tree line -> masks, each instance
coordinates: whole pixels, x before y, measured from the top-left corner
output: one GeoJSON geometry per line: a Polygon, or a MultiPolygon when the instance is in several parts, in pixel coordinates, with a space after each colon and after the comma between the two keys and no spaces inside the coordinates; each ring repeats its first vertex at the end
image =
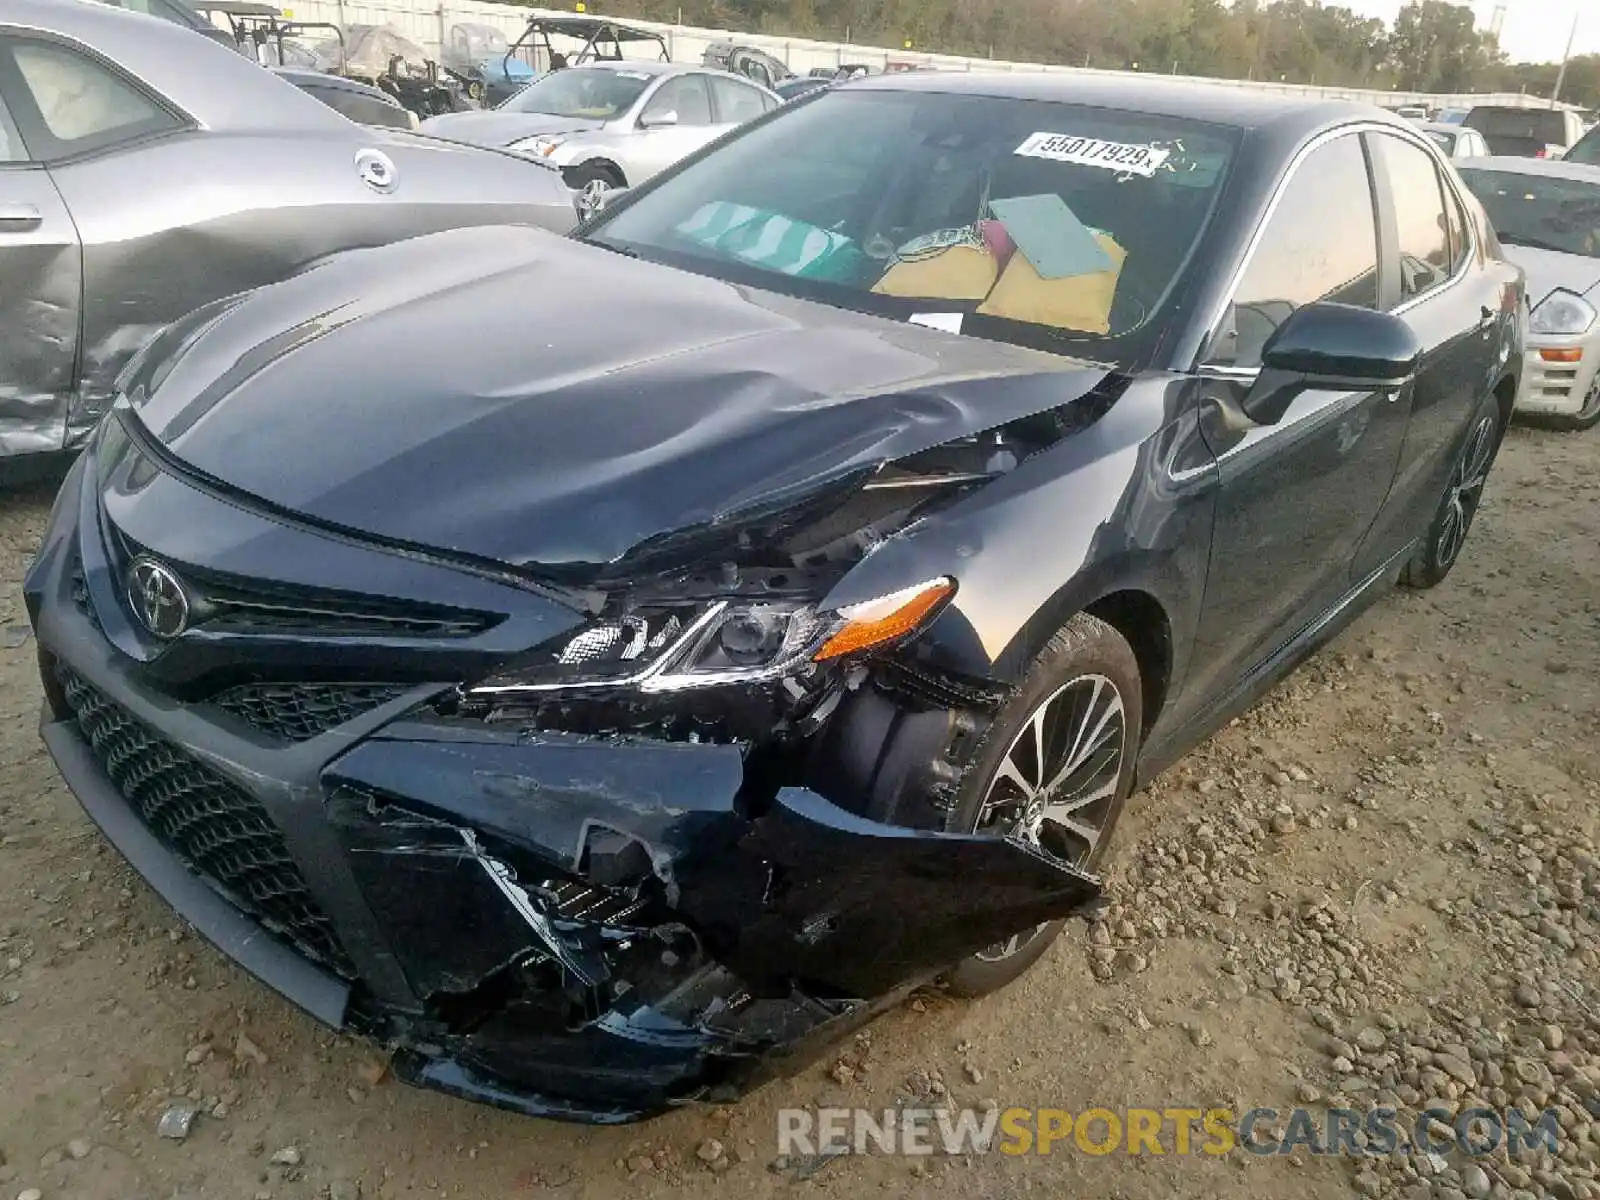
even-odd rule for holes
{"type": "MultiPolygon", "coordinates": [[[[1471,9],[1445,0],[1417,0],[1403,8],[1392,26],[1316,0],[1070,0],[591,0],[590,10],[618,16],[871,45],[905,46],[920,51],[1142,71],[1429,92],[1522,91],[1548,96],[1555,82],[1556,64],[1511,64],[1486,31],[1475,29],[1471,9]]],[[[1600,108],[1600,54],[1573,59],[1562,89],[1562,100],[1600,108]]]]}

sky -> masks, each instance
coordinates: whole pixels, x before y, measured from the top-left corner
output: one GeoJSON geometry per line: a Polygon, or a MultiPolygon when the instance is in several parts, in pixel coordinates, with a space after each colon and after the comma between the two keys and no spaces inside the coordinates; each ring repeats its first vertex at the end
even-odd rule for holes
{"type": "MultiPolygon", "coordinates": [[[[1600,54],[1600,4],[1592,0],[1473,0],[1468,6],[1474,10],[1478,28],[1487,30],[1497,3],[1503,3],[1507,9],[1501,36],[1501,46],[1513,61],[1560,61],[1576,14],[1583,9],[1572,54],[1600,54]]],[[[1326,0],[1330,4],[1348,7],[1363,16],[1378,17],[1391,24],[1404,0],[1326,0]]]]}

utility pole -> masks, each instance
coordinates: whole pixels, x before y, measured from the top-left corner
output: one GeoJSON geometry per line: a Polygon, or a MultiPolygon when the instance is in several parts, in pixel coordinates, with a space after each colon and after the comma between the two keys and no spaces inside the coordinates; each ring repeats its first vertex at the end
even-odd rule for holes
{"type": "Polygon", "coordinates": [[[1558,103],[1568,65],[1575,42],[1580,18],[1579,14],[1575,12],[1571,30],[1565,51],[1552,93],[1550,104],[1551,108],[1555,108],[1558,103]]]}

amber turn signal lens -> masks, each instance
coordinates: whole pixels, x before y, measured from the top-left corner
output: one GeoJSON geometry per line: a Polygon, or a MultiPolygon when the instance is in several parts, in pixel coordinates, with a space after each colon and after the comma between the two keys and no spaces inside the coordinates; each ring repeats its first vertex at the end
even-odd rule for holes
{"type": "Polygon", "coordinates": [[[845,624],[826,641],[813,657],[818,662],[858,652],[899,638],[913,631],[955,591],[955,582],[948,578],[939,578],[880,598],[841,609],[845,624]]]}
{"type": "Polygon", "coordinates": [[[1576,363],[1581,361],[1583,352],[1581,348],[1541,348],[1539,352],[1542,361],[1557,363],[1576,363]]]}

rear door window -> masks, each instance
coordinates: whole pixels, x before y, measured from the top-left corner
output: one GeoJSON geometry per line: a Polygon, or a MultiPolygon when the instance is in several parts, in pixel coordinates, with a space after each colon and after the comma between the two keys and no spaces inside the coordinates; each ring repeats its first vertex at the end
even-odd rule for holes
{"type": "Polygon", "coordinates": [[[6,96],[38,159],[48,162],[102,149],[164,131],[181,128],[184,122],[114,68],[73,49],[51,42],[23,38],[0,42],[0,58],[8,55],[17,72],[12,78],[20,83],[19,94],[6,96]]]}
{"type": "Polygon", "coordinates": [[[1472,252],[1469,221],[1459,198],[1447,185],[1445,191],[1445,210],[1448,227],[1451,266],[1449,271],[1452,275],[1465,266],[1472,252]]]}
{"type": "Polygon", "coordinates": [[[647,104],[641,120],[647,124],[670,112],[676,113],[676,125],[685,127],[706,126],[712,123],[710,104],[705,85],[705,77],[696,73],[674,77],[664,82],[647,104]]]}
{"type": "Polygon", "coordinates": [[[722,124],[739,124],[758,116],[765,111],[762,92],[731,77],[709,76],[709,81],[716,110],[716,120],[722,124]]]}
{"type": "Polygon", "coordinates": [[[1444,283],[1451,276],[1453,260],[1441,179],[1432,157],[1420,147],[1387,134],[1372,136],[1372,146],[1384,165],[1396,219],[1402,302],[1425,293],[1444,283]]]}

